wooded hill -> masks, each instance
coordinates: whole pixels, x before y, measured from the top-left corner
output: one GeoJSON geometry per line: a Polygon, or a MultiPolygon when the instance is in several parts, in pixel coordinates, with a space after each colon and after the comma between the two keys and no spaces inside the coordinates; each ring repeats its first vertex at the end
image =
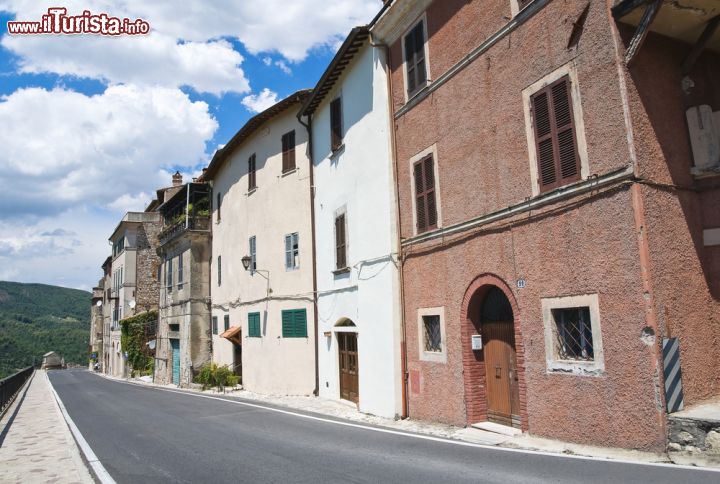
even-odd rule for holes
{"type": "Polygon", "coordinates": [[[85,291],[41,284],[28,284],[0,281],[0,378],[7,376],[16,370],[31,365],[34,359],[37,364],[41,363],[43,354],[50,351],[57,351],[64,357],[67,363],[87,363],[90,317],[91,293],[85,291]]]}

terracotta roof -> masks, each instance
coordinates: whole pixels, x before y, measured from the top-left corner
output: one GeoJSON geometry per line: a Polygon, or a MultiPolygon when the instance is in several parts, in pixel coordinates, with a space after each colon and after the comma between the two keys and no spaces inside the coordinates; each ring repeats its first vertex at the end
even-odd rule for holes
{"type": "Polygon", "coordinates": [[[322,76],[318,82],[310,97],[306,100],[301,109],[303,115],[312,115],[316,109],[333,87],[341,75],[345,68],[352,60],[355,55],[363,44],[368,38],[370,34],[368,26],[360,26],[353,28],[322,76]]]}
{"type": "Polygon", "coordinates": [[[283,112],[293,105],[305,101],[312,91],[311,89],[306,89],[298,91],[248,120],[245,124],[222,149],[218,150],[213,157],[203,176],[205,180],[212,180],[220,168],[232,152],[260,127],[264,123],[275,116],[283,112]]]}

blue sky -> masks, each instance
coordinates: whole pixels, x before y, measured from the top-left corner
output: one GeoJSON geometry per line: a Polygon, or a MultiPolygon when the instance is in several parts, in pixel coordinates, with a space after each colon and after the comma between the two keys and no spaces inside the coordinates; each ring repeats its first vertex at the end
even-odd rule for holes
{"type": "Polygon", "coordinates": [[[188,177],[198,173],[219,146],[224,145],[251,116],[299,89],[312,88],[352,26],[367,23],[381,6],[380,0],[296,0],[290,3],[285,0],[187,0],[180,5],[170,0],[149,2],[138,0],[68,0],[63,2],[36,0],[0,0],[0,255],[0,280],[43,283],[90,289],[101,276],[99,267],[109,251],[107,238],[126,210],[142,210],[156,188],[169,184],[172,171],[179,170],[188,177]],[[148,36],[105,37],[96,35],[8,35],[8,20],[39,20],[49,7],[65,6],[71,15],[86,11],[149,21],[152,30],[148,36]]]}

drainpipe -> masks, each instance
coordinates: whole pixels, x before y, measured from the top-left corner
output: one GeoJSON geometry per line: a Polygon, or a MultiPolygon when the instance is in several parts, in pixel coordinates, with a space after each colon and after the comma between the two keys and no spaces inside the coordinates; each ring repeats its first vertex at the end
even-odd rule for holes
{"type": "MultiPolygon", "coordinates": [[[[405,317],[403,263],[401,239],[401,215],[399,205],[399,197],[398,176],[396,135],[392,101],[393,91],[392,77],[390,67],[390,47],[384,43],[375,43],[371,32],[370,45],[383,50],[387,66],[387,78],[388,99],[387,97],[391,150],[391,162],[393,166],[394,177],[393,184],[395,200],[396,236],[396,251],[399,265],[398,269],[400,292],[400,308],[401,334],[400,349],[401,353],[402,395],[402,419],[409,418],[408,386],[407,351],[406,336],[406,322],[405,317]]],[[[385,2],[381,13],[388,7],[391,2],[385,2]]]]}
{"type": "Polygon", "coordinates": [[[314,340],[315,360],[315,382],[314,395],[319,397],[319,338],[318,329],[319,325],[318,320],[317,287],[316,241],[315,236],[315,220],[314,197],[315,190],[314,181],[313,147],[312,140],[311,115],[307,115],[308,121],[306,124],[302,119],[302,113],[298,112],[296,116],[300,124],[306,128],[308,135],[309,170],[310,186],[310,203],[311,225],[312,266],[313,268],[313,301],[314,309],[313,314],[314,332],[315,336],[314,340]]]}

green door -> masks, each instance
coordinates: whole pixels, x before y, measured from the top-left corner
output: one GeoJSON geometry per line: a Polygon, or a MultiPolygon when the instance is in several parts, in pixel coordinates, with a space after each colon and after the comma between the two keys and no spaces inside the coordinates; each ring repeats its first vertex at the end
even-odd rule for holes
{"type": "Polygon", "coordinates": [[[172,383],[179,386],[180,380],[180,343],[178,339],[170,339],[172,350],[172,383]]]}

